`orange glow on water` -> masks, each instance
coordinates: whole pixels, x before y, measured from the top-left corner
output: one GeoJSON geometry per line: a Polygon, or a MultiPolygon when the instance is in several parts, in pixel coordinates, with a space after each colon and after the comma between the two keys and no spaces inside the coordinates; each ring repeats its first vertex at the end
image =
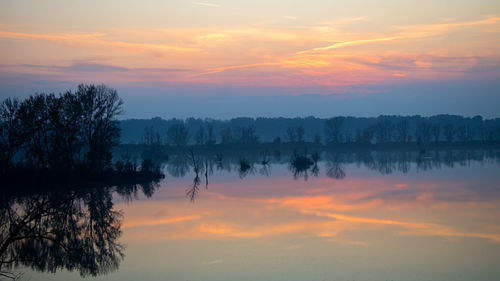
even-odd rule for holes
{"type": "MultiPolygon", "coordinates": [[[[491,229],[488,225],[478,226],[476,221],[465,219],[481,217],[487,222],[500,214],[497,201],[479,201],[473,192],[465,188],[465,183],[445,181],[432,182],[406,183],[391,179],[357,178],[337,181],[326,178],[310,179],[305,190],[300,182],[292,179],[276,178],[277,179],[247,180],[241,182],[236,190],[233,183],[214,183],[193,206],[182,196],[175,200],[148,202],[135,202],[126,207],[124,228],[141,229],[156,239],[221,239],[225,238],[242,239],[285,236],[298,237],[335,238],[331,241],[349,241],[346,232],[373,230],[381,231],[390,236],[418,236],[462,239],[469,238],[477,238],[500,244],[500,233],[491,229]],[[436,198],[444,196],[439,191],[443,186],[452,187],[456,194],[443,201],[436,198]],[[270,193],[274,195],[263,197],[246,194],[247,189],[257,194],[270,193]],[[150,233],[148,229],[154,226],[154,231],[150,233]],[[157,215],[149,217],[148,213],[157,215]]],[[[140,237],[144,235],[143,231],[130,233],[132,240],[135,233],[140,237]]],[[[365,241],[357,240],[356,243],[367,244],[374,243],[369,239],[365,241]]],[[[185,189],[174,189],[179,191],[180,196],[185,189]]]]}

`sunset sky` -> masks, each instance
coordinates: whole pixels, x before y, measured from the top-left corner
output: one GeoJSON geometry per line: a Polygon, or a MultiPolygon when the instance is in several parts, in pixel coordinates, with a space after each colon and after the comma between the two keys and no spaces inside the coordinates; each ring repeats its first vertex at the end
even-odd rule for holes
{"type": "Polygon", "coordinates": [[[57,92],[75,88],[78,83],[103,83],[118,90],[125,102],[126,117],[204,117],[227,118],[237,116],[301,116],[314,115],[322,117],[337,115],[376,116],[380,114],[415,114],[428,115],[442,113],[461,114],[469,116],[480,114],[488,118],[500,117],[500,4],[498,0],[458,1],[319,1],[234,0],[166,1],[155,0],[135,1],[1,1],[0,6],[0,98],[23,97],[36,92],[57,92]]]}

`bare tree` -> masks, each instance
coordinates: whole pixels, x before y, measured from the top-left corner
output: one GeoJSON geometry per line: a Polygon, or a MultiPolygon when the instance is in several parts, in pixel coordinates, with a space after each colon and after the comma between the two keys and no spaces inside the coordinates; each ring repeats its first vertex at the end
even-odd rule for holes
{"type": "Polygon", "coordinates": [[[232,133],[230,128],[229,127],[220,131],[221,141],[222,144],[227,144],[232,142],[233,141],[232,137],[232,133]]]}
{"type": "Polygon", "coordinates": [[[87,85],[81,84],[75,93],[82,110],[82,120],[80,120],[83,133],[83,142],[87,149],[86,157],[89,168],[94,169],[101,169],[110,163],[111,159],[111,148],[118,143],[120,135],[120,129],[116,117],[123,113],[122,106],[123,102],[118,96],[117,91],[104,85],[87,85]]]}
{"type": "Polygon", "coordinates": [[[397,124],[396,127],[396,137],[397,141],[402,142],[407,142],[408,140],[409,135],[410,127],[408,120],[403,120],[397,124]]]}
{"type": "Polygon", "coordinates": [[[431,128],[433,139],[434,137],[434,142],[438,142],[440,140],[441,130],[441,125],[439,124],[433,124],[431,128]]]}
{"type": "Polygon", "coordinates": [[[297,137],[295,128],[293,127],[288,127],[286,131],[286,136],[285,136],[289,143],[295,143],[297,141],[297,137]]]}
{"type": "Polygon", "coordinates": [[[304,135],[305,131],[303,126],[297,126],[295,129],[298,143],[299,142],[303,142],[304,140],[304,135]]]}
{"type": "Polygon", "coordinates": [[[330,119],[326,120],[325,125],[325,131],[326,141],[330,143],[340,143],[342,140],[342,131],[344,124],[345,117],[335,117],[330,119]]]}
{"type": "Polygon", "coordinates": [[[373,132],[375,132],[374,128],[370,127],[369,127],[357,132],[356,142],[359,144],[371,144],[375,133],[373,132]]]}
{"type": "Polygon", "coordinates": [[[206,144],[208,145],[212,145],[216,143],[216,140],[214,132],[213,125],[211,124],[210,123],[207,127],[207,133],[206,144]]]}
{"type": "Polygon", "coordinates": [[[21,127],[18,116],[19,107],[19,103],[17,99],[10,99],[10,98],[3,101],[0,105],[0,155],[2,162],[2,171],[4,172],[8,169],[11,164],[12,158],[21,147],[22,142],[21,135],[21,127]]]}
{"type": "Polygon", "coordinates": [[[195,140],[195,142],[197,145],[201,145],[205,143],[205,131],[203,127],[204,126],[199,126],[199,127],[194,136],[195,140]]]}
{"type": "Polygon", "coordinates": [[[446,141],[452,143],[455,137],[455,130],[453,124],[448,124],[444,126],[444,133],[443,131],[446,141]]]}
{"type": "Polygon", "coordinates": [[[475,133],[474,132],[470,125],[461,125],[456,128],[456,134],[459,141],[463,142],[467,142],[473,140],[474,138],[475,133]]]}
{"type": "Polygon", "coordinates": [[[430,142],[431,138],[431,126],[429,122],[427,121],[423,121],[418,125],[416,133],[417,139],[417,140],[421,142],[426,143],[430,142]]]}
{"type": "Polygon", "coordinates": [[[170,126],[167,131],[167,137],[169,144],[179,146],[184,146],[188,144],[189,138],[189,133],[187,127],[182,123],[178,123],[170,126]]]}
{"type": "Polygon", "coordinates": [[[381,143],[386,143],[390,141],[392,137],[392,132],[394,128],[394,127],[391,121],[387,119],[382,119],[377,122],[375,134],[376,134],[378,142],[381,143]]]}
{"type": "Polygon", "coordinates": [[[47,103],[48,95],[44,94],[37,94],[22,101],[19,108],[19,116],[26,153],[26,157],[28,165],[35,168],[48,168],[49,150],[49,138],[50,130],[48,108],[47,103]]]}

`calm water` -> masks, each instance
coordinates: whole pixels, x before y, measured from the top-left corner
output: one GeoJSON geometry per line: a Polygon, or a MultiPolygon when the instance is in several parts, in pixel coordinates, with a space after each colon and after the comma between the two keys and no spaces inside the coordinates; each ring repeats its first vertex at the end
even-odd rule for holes
{"type": "MultiPolygon", "coordinates": [[[[476,161],[472,160],[455,161],[450,165],[432,164],[429,157],[429,164],[389,162],[389,166],[372,166],[354,161],[336,162],[320,160],[316,171],[291,171],[287,163],[274,163],[267,167],[256,163],[247,170],[241,171],[236,165],[228,164],[224,170],[213,168],[208,174],[208,186],[203,170],[196,180],[192,167],[166,167],[167,177],[149,198],[140,191],[130,197],[113,193],[113,210],[120,210],[122,214],[120,243],[126,246],[124,258],[117,271],[90,279],[95,280],[372,280],[500,280],[500,167],[497,160],[476,161]]],[[[78,272],[59,271],[55,274],[33,272],[28,269],[21,269],[25,280],[82,280],[78,272]]]]}

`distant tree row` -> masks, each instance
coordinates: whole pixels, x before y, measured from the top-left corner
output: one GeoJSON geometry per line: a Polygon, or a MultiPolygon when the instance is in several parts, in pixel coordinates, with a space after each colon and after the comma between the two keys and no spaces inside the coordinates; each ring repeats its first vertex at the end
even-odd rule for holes
{"type": "Polygon", "coordinates": [[[9,98],[0,103],[0,156],[2,173],[15,166],[38,170],[48,169],[65,170],[87,169],[97,171],[107,168],[111,163],[111,148],[118,143],[120,136],[120,128],[116,116],[122,112],[122,102],[115,90],[102,85],[85,85],[81,84],[75,92],[68,91],[59,95],[40,93],[21,101],[9,98]]]}
{"type": "MultiPolygon", "coordinates": [[[[185,146],[189,144],[202,145],[211,145],[216,144],[216,135],[213,128],[210,124],[205,127],[201,126],[196,130],[194,134],[190,134],[188,127],[183,123],[177,123],[170,126],[166,131],[164,137],[151,126],[147,127],[145,130],[144,136],[141,142],[148,145],[158,145],[185,146]]],[[[259,137],[256,135],[254,127],[249,127],[243,128],[239,127],[232,129],[228,127],[219,131],[220,144],[259,144],[259,137]]]]}
{"type": "Polygon", "coordinates": [[[148,144],[156,143],[175,146],[196,145],[209,145],[217,143],[226,144],[255,144],[261,142],[290,143],[311,142],[329,145],[343,143],[373,144],[398,143],[445,143],[459,142],[463,143],[476,142],[500,142],[500,119],[484,120],[480,115],[470,118],[452,115],[439,115],[431,117],[411,116],[380,116],[376,118],[338,117],[324,119],[311,117],[303,118],[237,118],[226,121],[206,119],[166,120],[155,118],[148,120],[125,120],[120,122],[124,136],[121,142],[140,142],[148,144]]]}

